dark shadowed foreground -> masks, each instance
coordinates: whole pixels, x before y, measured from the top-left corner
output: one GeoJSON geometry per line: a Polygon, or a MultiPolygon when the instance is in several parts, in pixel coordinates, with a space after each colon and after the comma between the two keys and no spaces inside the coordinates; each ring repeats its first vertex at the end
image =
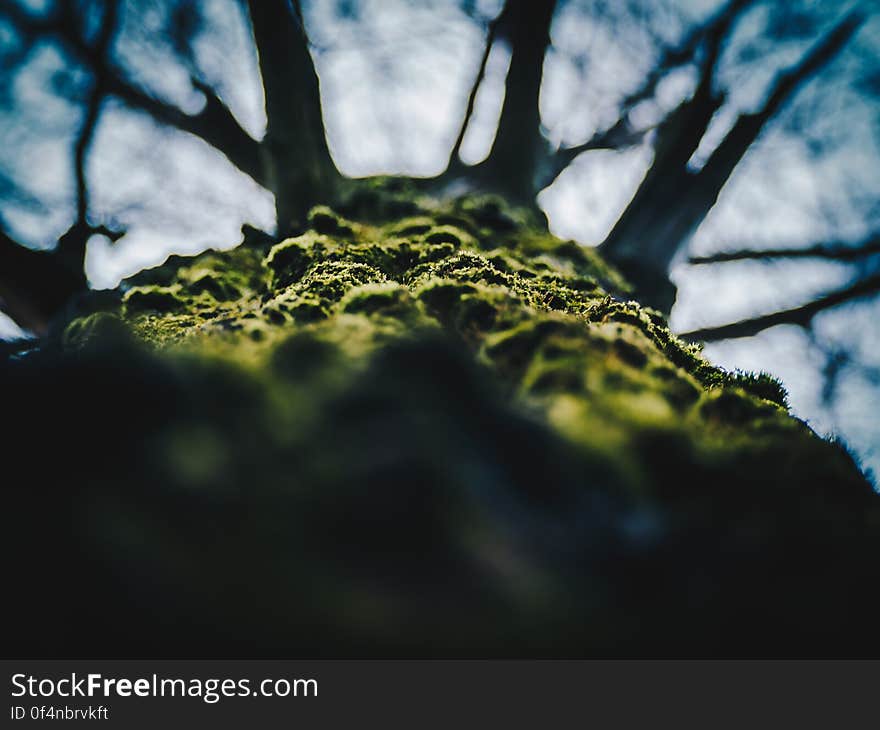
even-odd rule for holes
{"type": "Polygon", "coordinates": [[[17,427],[6,435],[4,532],[16,547],[7,593],[9,656],[469,656],[834,655],[877,654],[876,563],[880,538],[878,499],[843,449],[820,439],[787,412],[782,388],[770,378],[722,372],[670,334],[661,315],[627,300],[627,284],[594,253],[551,237],[524,211],[507,209],[493,199],[472,197],[442,204],[364,186],[334,211],[315,208],[300,236],[275,245],[255,235],[234,251],[172,261],[130,279],[119,293],[90,295],[44,348],[4,358],[0,398],[17,427]]]}

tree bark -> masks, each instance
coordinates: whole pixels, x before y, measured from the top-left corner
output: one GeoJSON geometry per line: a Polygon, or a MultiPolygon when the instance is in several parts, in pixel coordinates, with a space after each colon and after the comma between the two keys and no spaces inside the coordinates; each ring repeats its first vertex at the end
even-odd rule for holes
{"type": "Polygon", "coordinates": [[[533,206],[539,169],[548,154],[547,143],[541,132],[539,101],[545,53],[550,41],[550,29],[556,5],[556,0],[508,0],[497,28],[497,37],[509,43],[512,56],[505,87],[505,95],[496,135],[488,158],[477,167],[477,178],[516,202],[533,206]]]}
{"type": "Polygon", "coordinates": [[[654,162],[633,199],[601,246],[602,252],[631,278],[645,301],[668,312],[674,301],[674,289],[668,282],[668,270],[675,256],[710,212],[734,170],[767,124],[802,83],[836,56],[862,23],[862,18],[853,13],[842,21],[806,54],[800,62],[778,76],[762,109],[757,113],[741,115],[700,171],[695,173],[688,170],[688,163],[698,146],[723,98],[712,91],[714,72],[725,30],[721,30],[712,38],[700,83],[693,97],[681,105],[659,129],[654,162]]]}
{"type": "Polygon", "coordinates": [[[317,202],[333,198],[340,178],[330,154],[322,116],[319,81],[309,49],[298,2],[292,6],[285,0],[249,0],[248,4],[263,84],[267,117],[267,129],[260,151],[264,172],[264,183],[275,195],[279,233],[284,234],[293,231],[303,224],[308,209],[317,202]]]}

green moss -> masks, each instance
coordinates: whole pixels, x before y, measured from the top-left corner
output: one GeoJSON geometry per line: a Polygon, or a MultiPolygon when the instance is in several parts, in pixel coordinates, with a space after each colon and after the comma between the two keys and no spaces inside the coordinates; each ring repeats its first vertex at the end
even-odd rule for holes
{"type": "Polygon", "coordinates": [[[337,302],[352,288],[369,283],[378,283],[386,280],[385,275],[375,267],[366,264],[341,261],[323,261],[315,264],[303,277],[295,289],[300,292],[307,293],[320,301],[337,302]]]}
{"type": "Polygon", "coordinates": [[[235,284],[227,279],[210,272],[206,272],[193,279],[188,288],[191,293],[196,295],[204,293],[211,295],[217,301],[228,301],[237,299],[241,296],[241,292],[235,284]]]}
{"type": "Polygon", "coordinates": [[[92,314],[72,320],[64,329],[61,339],[62,346],[69,351],[80,351],[105,342],[112,342],[120,338],[126,338],[130,336],[130,331],[117,314],[106,312],[97,312],[92,314]]]}
{"type": "Polygon", "coordinates": [[[632,367],[639,368],[644,368],[648,361],[648,356],[642,349],[622,338],[615,340],[614,345],[615,352],[622,362],[632,367]]]}
{"type": "Polygon", "coordinates": [[[527,320],[516,326],[491,335],[486,341],[484,352],[498,369],[509,376],[522,373],[534,359],[542,345],[549,342],[551,338],[564,339],[566,334],[571,334],[578,325],[559,319],[536,318],[532,320],[527,320]]]}
{"type": "MultiPolygon", "coordinates": [[[[185,646],[194,630],[212,647],[218,635],[274,651],[357,647],[457,651],[458,647],[546,653],[642,651],[674,636],[676,644],[702,621],[712,642],[740,624],[743,609],[763,613],[780,580],[804,580],[778,615],[788,617],[816,609],[805,624],[812,633],[828,615],[816,596],[855,595],[872,581],[877,543],[868,537],[870,490],[843,449],[820,439],[787,411],[784,389],[770,376],[725,372],[671,332],[662,315],[631,300],[628,284],[596,252],[550,235],[533,213],[479,195],[444,201],[427,197],[416,183],[387,180],[358,184],[331,208],[314,208],[304,234],[270,246],[260,237],[233,250],[170,260],[130,279],[119,312],[95,314],[69,322],[57,348],[4,370],[4,405],[18,414],[47,411],[60,417],[19,431],[44,434],[71,467],[58,494],[87,518],[44,529],[54,554],[96,554],[107,571],[88,583],[97,593],[64,637],[111,615],[149,627],[154,614],[164,619],[148,638],[169,641],[167,626],[186,625],[169,646],[185,646]],[[82,430],[62,416],[85,411],[115,415],[82,430]],[[841,565],[861,567],[840,590],[811,590],[837,581],[841,565]],[[80,457],[97,443],[107,457],[95,465],[80,457]]],[[[36,493],[31,508],[37,526],[53,514],[36,493]]]]}
{"type": "Polygon", "coordinates": [[[164,313],[178,311],[186,307],[186,301],[179,296],[180,286],[165,287],[152,285],[131,288],[123,298],[124,310],[128,315],[151,311],[164,313]]]}
{"type": "Polygon", "coordinates": [[[204,255],[189,265],[167,263],[160,286],[133,288],[126,296],[126,314],[149,314],[135,323],[144,338],[163,344],[222,330],[225,338],[240,332],[251,344],[270,349],[290,327],[320,327],[333,342],[351,338],[352,352],[367,352],[410,328],[438,325],[465,343],[513,389],[548,402],[560,396],[579,399],[587,409],[583,428],[600,413],[624,432],[633,414],[652,412],[670,428],[698,431],[744,419],[745,412],[764,419],[768,402],[785,407],[784,389],[770,376],[726,372],[705,361],[698,348],[673,336],[660,313],[618,297],[628,291],[627,283],[593,251],[543,232],[531,213],[508,208],[496,198],[466,197],[440,207],[425,204],[415,188],[381,181],[340,204],[341,214],[323,205],[311,210],[308,232],[271,247],[262,263],[270,276],[262,279],[258,256],[232,261],[235,252],[204,255]],[[367,317],[373,324],[343,318],[367,317]],[[241,322],[256,317],[261,326],[241,322]],[[742,399],[754,409],[736,406],[742,399]],[[198,319],[181,311],[189,307],[198,319]],[[360,210],[361,221],[350,219],[360,210]]]}
{"type": "Polygon", "coordinates": [[[788,408],[788,392],[778,379],[767,373],[762,372],[757,374],[737,371],[730,375],[731,384],[737,385],[752,395],[774,403],[783,408],[788,408]]]}
{"type": "Polygon", "coordinates": [[[419,236],[429,232],[436,224],[434,217],[424,216],[417,217],[409,217],[402,220],[393,222],[385,227],[384,231],[390,237],[399,237],[403,238],[419,236]]]}
{"type": "Polygon", "coordinates": [[[353,288],[346,293],[340,303],[340,311],[351,314],[381,315],[395,317],[404,317],[414,312],[415,302],[407,288],[392,282],[385,283],[367,284],[353,288]]]}
{"type": "Polygon", "coordinates": [[[322,300],[316,297],[306,295],[297,298],[287,305],[286,310],[292,317],[295,322],[300,323],[306,323],[318,321],[324,319],[328,316],[329,312],[328,308],[322,300]]]}
{"type": "Polygon", "coordinates": [[[473,237],[456,226],[448,225],[439,225],[431,228],[424,236],[424,241],[429,244],[450,244],[455,250],[464,246],[474,247],[475,243],[473,237]]]}
{"type": "Polygon", "coordinates": [[[264,262],[272,274],[272,285],[277,288],[289,285],[298,281],[315,260],[320,256],[329,243],[329,239],[315,232],[310,232],[299,237],[287,239],[272,247],[264,262]]]}
{"type": "Polygon", "coordinates": [[[513,288],[515,284],[510,275],[497,268],[486,258],[478,254],[468,251],[459,251],[438,261],[414,267],[407,278],[408,282],[416,286],[433,279],[453,279],[458,281],[506,286],[513,288]]]}
{"type": "Polygon", "coordinates": [[[308,213],[308,223],[311,229],[318,233],[343,238],[353,238],[355,234],[354,228],[352,223],[346,220],[327,206],[317,206],[308,213]]]}
{"type": "Polygon", "coordinates": [[[755,424],[759,419],[775,416],[776,410],[770,404],[758,401],[744,390],[728,388],[713,393],[703,401],[701,408],[703,416],[709,420],[717,420],[723,424],[741,426],[749,424],[755,424]]]}
{"type": "Polygon", "coordinates": [[[531,216],[527,215],[522,212],[511,209],[501,197],[488,195],[464,197],[457,202],[456,209],[473,220],[478,225],[489,229],[494,232],[511,233],[528,226],[532,221],[531,216]]]}
{"type": "Polygon", "coordinates": [[[140,276],[158,283],[137,285],[126,294],[124,308],[142,337],[154,343],[180,342],[222,331],[224,339],[239,337],[269,352],[291,327],[319,327],[332,342],[350,338],[352,352],[367,352],[412,327],[439,326],[463,342],[512,389],[544,400],[576,397],[586,408],[583,427],[600,414],[624,432],[635,411],[654,412],[670,428],[697,431],[751,416],[765,418],[767,402],[785,408],[785,392],[771,376],[726,372],[708,363],[697,348],[673,336],[660,313],[619,297],[629,291],[627,283],[592,250],[549,235],[530,212],[510,208],[497,198],[471,195],[439,206],[422,198],[417,188],[394,181],[381,181],[364,186],[339,204],[340,213],[321,205],[310,211],[308,232],[270,247],[260,267],[260,252],[246,248],[226,253],[210,252],[191,261],[171,259],[161,269],[140,276]]]}

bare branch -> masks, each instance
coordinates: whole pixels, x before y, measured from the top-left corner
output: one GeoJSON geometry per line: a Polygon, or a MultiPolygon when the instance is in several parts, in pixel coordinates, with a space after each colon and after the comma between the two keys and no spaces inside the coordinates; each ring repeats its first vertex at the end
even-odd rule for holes
{"type": "Polygon", "coordinates": [[[880,275],[875,275],[858,281],[852,285],[825,295],[801,306],[751,318],[724,325],[699,329],[681,334],[681,338],[693,341],[715,341],[753,336],[766,329],[780,324],[792,324],[807,327],[814,317],[821,312],[851,301],[880,293],[880,275]]]}
{"type": "Polygon", "coordinates": [[[75,183],[76,214],[74,223],[59,239],[57,247],[51,251],[35,251],[23,247],[0,230],[0,304],[21,326],[39,333],[46,332],[50,321],[75,294],[88,288],[83,268],[87,242],[93,234],[103,234],[116,241],[123,233],[103,225],[93,226],[89,220],[89,189],[86,170],[87,160],[107,90],[108,57],[118,26],[119,0],[107,0],[95,40],[89,43],[76,34],[77,21],[68,5],[61,6],[58,12],[32,22],[29,32],[47,32],[53,27],[64,27],[71,36],[78,39],[81,55],[90,59],[93,76],[91,88],[85,103],[85,115],[76,136],[73,148],[75,183]]]}
{"type": "Polygon", "coordinates": [[[637,130],[632,129],[626,117],[622,115],[613,126],[601,132],[595,134],[584,143],[570,147],[561,148],[552,154],[540,187],[545,187],[549,185],[582,153],[595,150],[622,150],[640,144],[654,128],[653,126],[637,130]]]}
{"type": "Polygon", "coordinates": [[[131,84],[117,71],[112,71],[108,78],[108,93],[120,99],[129,106],[146,113],[157,121],[200,138],[224,154],[231,163],[261,184],[266,184],[260,154],[260,144],[246,132],[216,94],[209,87],[192,78],[193,84],[206,98],[205,106],[198,114],[188,115],[175,106],[159,100],[131,84]]]}
{"type": "Polygon", "coordinates": [[[60,4],[61,10],[44,16],[33,16],[11,3],[5,3],[0,11],[15,24],[21,33],[34,39],[49,35],[56,37],[86,66],[95,73],[102,74],[106,95],[117,97],[130,107],[147,113],[157,121],[199,137],[222,153],[237,167],[260,183],[264,183],[260,153],[260,144],[245,131],[228,109],[210,88],[194,80],[194,86],[206,96],[206,104],[202,111],[194,115],[188,115],[175,106],[159,100],[130,82],[123,71],[111,62],[106,56],[96,57],[94,50],[75,30],[74,26],[64,16],[66,4],[60,4]]]}
{"type": "Polygon", "coordinates": [[[93,139],[105,93],[105,75],[107,54],[117,29],[119,4],[117,0],[109,0],[106,5],[97,36],[90,53],[97,60],[92,86],[86,104],[86,114],[78,134],[74,148],[74,165],[76,178],[77,200],[77,222],[86,223],[88,211],[88,187],[86,177],[86,159],[93,139]]]}
{"type": "Polygon", "coordinates": [[[653,97],[661,80],[671,71],[691,63],[705,40],[712,38],[716,39],[716,48],[734,22],[756,0],[730,0],[722,8],[705,22],[692,28],[678,45],[665,48],[662,52],[659,61],[644,80],[639,88],[625,97],[621,105],[627,112],[641,102],[653,97]]]}
{"type": "Polygon", "coordinates": [[[488,22],[485,44],[478,70],[469,93],[464,114],[461,125],[450,155],[449,168],[454,170],[461,167],[460,152],[466,133],[472,119],[478,92],[485,77],[488,61],[494,44],[498,26],[506,11],[506,4],[497,17],[488,22]]]}
{"type": "MultiPolygon", "coordinates": [[[[699,82],[692,96],[671,112],[657,127],[653,161],[633,198],[601,245],[607,255],[633,278],[642,278],[641,273],[648,274],[644,287],[650,286],[647,281],[659,282],[667,273],[669,263],[682,240],[688,236],[704,216],[703,201],[696,196],[692,188],[693,177],[687,166],[724,99],[713,90],[714,66],[718,51],[707,54],[699,82]]],[[[713,43],[720,44],[722,36],[713,36],[713,43]]],[[[651,292],[644,290],[641,295],[651,298],[651,292]]],[[[654,306],[662,306],[658,300],[654,306]]]]}
{"type": "Polygon", "coordinates": [[[755,0],[731,0],[706,22],[693,28],[679,45],[664,49],[658,62],[645,78],[640,87],[625,97],[621,103],[619,117],[613,125],[596,133],[583,143],[560,149],[553,154],[542,182],[542,187],[550,185],[575,158],[584,152],[602,149],[620,150],[640,144],[654,128],[633,129],[628,120],[630,112],[640,103],[653,97],[661,80],[674,70],[694,61],[700,48],[706,43],[706,53],[702,63],[701,84],[710,86],[714,76],[714,70],[723,40],[737,18],[755,0]]]}
{"type": "Polygon", "coordinates": [[[94,75],[92,86],[86,102],[85,118],[78,132],[74,146],[74,163],[76,198],[76,216],[74,224],[59,240],[57,254],[70,269],[81,269],[84,265],[86,248],[89,238],[96,232],[109,232],[113,240],[120,238],[124,233],[110,230],[103,226],[99,229],[89,225],[89,191],[86,173],[87,159],[106,93],[107,56],[118,27],[118,0],[107,0],[96,39],[90,48],[90,55],[96,60],[93,71],[94,75]]]}
{"type": "Polygon", "coordinates": [[[863,22],[864,17],[857,13],[851,13],[807,53],[800,62],[786,70],[778,76],[764,106],[759,112],[741,115],[695,178],[694,188],[704,200],[706,211],[715,203],[722,188],[749,148],[753,144],[768,121],[777,113],[779,109],[803,83],[836,57],[863,22]]]}
{"type": "MultiPolygon", "coordinates": [[[[802,83],[834,58],[862,23],[862,17],[854,13],[846,17],[796,64],[778,76],[761,112],[741,115],[698,173],[692,173],[687,166],[723,98],[712,91],[712,76],[719,49],[707,51],[700,83],[693,97],[678,108],[659,127],[653,164],[634,197],[602,245],[606,255],[633,278],[649,271],[646,281],[658,281],[661,276],[665,277],[672,259],[713,208],[726,182],[767,123],[802,83]]],[[[718,47],[724,35],[718,31],[710,42],[718,47]]],[[[653,293],[645,289],[640,295],[650,302],[653,293]]]]}
{"type": "Polygon", "coordinates": [[[854,261],[880,252],[880,234],[858,244],[848,244],[840,242],[813,245],[805,248],[759,249],[747,249],[729,252],[723,252],[706,256],[691,257],[688,262],[695,265],[712,264],[748,260],[797,259],[807,259],[811,258],[841,261],[854,261]]]}
{"type": "Polygon", "coordinates": [[[766,119],[772,117],[804,81],[814,75],[835,58],[866,20],[860,12],[852,12],[842,20],[818,43],[810,51],[798,64],[786,70],[778,77],[766,104],[760,115],[766,119]]]}

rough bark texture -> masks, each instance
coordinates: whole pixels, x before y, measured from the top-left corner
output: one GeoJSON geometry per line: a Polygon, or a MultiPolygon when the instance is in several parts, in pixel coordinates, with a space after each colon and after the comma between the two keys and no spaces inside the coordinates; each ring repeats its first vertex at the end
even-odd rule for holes
{"type": "Polygon", "coordinates": [[[878,534],[877,498],[842,447],[822,440],[787,412],[782,386],[768,377],[723,372],[670,333],[661,315],[626,299],[627,284],[593,252],[551,236],[525,213],[488,198],[426,200],[395,183],[361,187],[333,210],[315,208],[304,235],[272,245],[249,242],[232,251],[170,261],[127,282],[115,303],[71,321],[50,346],[2,364],[1,398],[18,423],[8,442],[6,533],[22,547],[8,581],[16,587],[12,621],[29,653],[112,655],[541,655],[872,654],[878,650],[874,588],[878,534]]]}

